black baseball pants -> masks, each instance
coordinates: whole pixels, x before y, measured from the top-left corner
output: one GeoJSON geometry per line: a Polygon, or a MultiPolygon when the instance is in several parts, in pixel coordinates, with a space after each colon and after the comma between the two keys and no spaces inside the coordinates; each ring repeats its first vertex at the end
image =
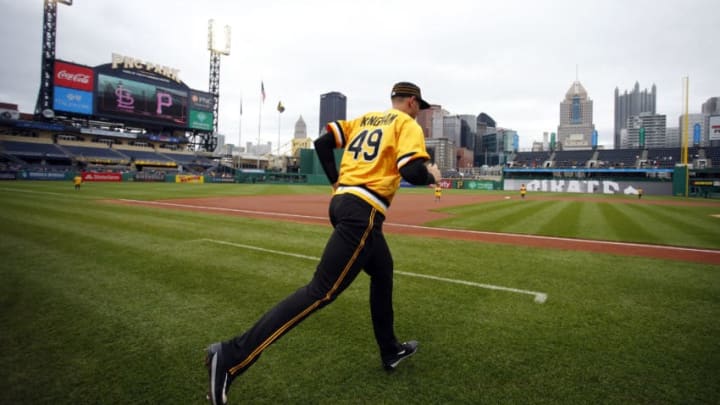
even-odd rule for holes
{"type": "Polygon", "coordinates": [[[231,364],[229,371],[235,377],[243,372],[255,362],[266,348],[314,312],[330,303],[352,283],[363,268],[370,277],[370,309],[375,336],[381,355],[399,351],[399,344],[394,334],[394,320],[392,300],[393,282],[393,260],[382,230],[384,216],[364,200],[351,194],[343,194],[332,197],[328,213],[334,230],[327,244],[311,281],[283,300],[259,319],[251,328],[241,335],[223,343],[224,364],[231,364]]]}

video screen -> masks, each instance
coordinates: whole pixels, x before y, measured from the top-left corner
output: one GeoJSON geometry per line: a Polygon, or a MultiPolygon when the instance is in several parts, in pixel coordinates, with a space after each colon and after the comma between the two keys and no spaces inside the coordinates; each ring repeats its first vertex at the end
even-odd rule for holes
{"type": "Polygon", "coordinates": [[[187,127],[188,121],[188,96],[187,91],[102,74],[98,74],[96,98],[96,114],[138,119],[144,121],[168,123],[180,127],[187,127]]]}

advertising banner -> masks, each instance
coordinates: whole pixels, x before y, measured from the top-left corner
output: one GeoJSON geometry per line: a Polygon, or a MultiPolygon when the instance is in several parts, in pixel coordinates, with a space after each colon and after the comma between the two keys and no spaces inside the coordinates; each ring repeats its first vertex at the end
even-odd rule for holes
{"type": "Polygon", "coordinates": [[[214,100],[213,96],[209,93],[201,92],[193,89],[190,93],[190,107],[195,110],[206,111],[213,111],[213,106],[214,100]]]}
{"type": "Polygon", "coordinates": [[[236,181],[237,180],[233,177],[213,177],[209,178],[210,182],[215,183],[235,183],[236,181]]]}
{"type": "Polygon", "coordinates": [[[646,131],[644,127],[641,127],[639,130],[639,145],[641,148],[645,146],[645,137],[646,131]]]}
{"type": "Polygon", "coordinates": [[[213,131],[213,112],[199,111],[192,109],[191,108],[190,113],[189,128],[202,130],[209,131],[213,131]]]}
{"type": "Polygon", "coordinates": [[[175,182],[178,183],[193,183],[200,184],[204,183],[204,176],[196,175],[176,175],[175,178],[175,182]]]}
{"type": "Polygon", "coordinates": [[[54,85],[63,87],[92,92],[94,88],[94,75],[93,70],[94,69],[56,60],[54,68],[54,85]]]}
{"type": "Polygon", "coordinates": [[[21,171],[19,176],[21,179],[38,180],[65,180],[65,174],[60,172],[52,172],[30,171],[21,171]]]}
{"type": "Polygon", "coordinates": [[[466,188],[474,190],[493,190],[494,188],[494,183],[491,181],[467,180],[465,183],[466,188]]]}
{"type": "Polygon", "coordinates": [[[62,111],[88,115],[92,115],[93,98],[93,94],[90,92],[55,86],[53,97],[53,110],[62,111]]]}
{"type": "Polygon", "coordinates": [[[709,119],[709,140],[713,141],[720,140],[720,116],[710,116],[709,119]]]}
{"type": "Polygon", "coordinates": [[[121,138],[136,139],[138,134],[129,132],[121,132],[101,129],[93,128],[80,128],[80,132],[84,134],[99,135],[104,136],[119,137],[121,138]]]}
{"type": "Polygon", "coordinates": [[[165,176],[164,172],[139,172],[134,175],[134,181],[141,182],[165,182],[165,176]]]}
{"type": "Polygon", "coordinates": [[[188,117],[188,97],[187,92],[179,89],[132,80],[103,74],[99,74],[97,82],[96,109],[96,114],[105,114],[149,121],[159,121],[186,128],[188,117]]]}
{"type": "Polygon", "coordinates": [[[118,182],[122,181],[122,173],[115,173],[107,172],[109,173],[87,172],[82,172],[81,176],[83,181],[98,182],[118,182]]]}
{"type": "Polygon", "coordinates": [[[181,139],[176,137],[164,135],[160,135],[150,134],[147,138],[153,141],[163,142],[176,143],[180,143],[181,139]]]}

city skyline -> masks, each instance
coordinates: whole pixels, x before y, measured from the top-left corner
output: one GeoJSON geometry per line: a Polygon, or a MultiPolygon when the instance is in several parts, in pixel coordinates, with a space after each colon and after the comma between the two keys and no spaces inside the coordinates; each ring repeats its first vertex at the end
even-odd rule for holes
{"type": "MultiPolygon", "coordinates": [[[[614,89],[630,89],[635,82],[657,85],[657,113],[666,115],[669,123],[674,123],[682,112],[682,77],[690,77],[690,113],[698,113],[705,100],[720,95],[720,61],[702,42],[718,36],[713,16],[720,13],[720,4],[714,1],[668,2],[659,7],[651,2],[590,1],[579,9],[574,2],[562,0],[551,6],[527,1],[512,1],[482,6],[469,1],[452,1],[431,11],[408,1],[371,2],[370,7],[381,7],[385,11],[373,21],[374,29],[341,30],[331,33],[326,26],[337,15],[353,10],[345,3],[318,0],[306,5],[283,0],[239,5],[225,0],[199,2],[159,0],[150,4],[128,0],[119,4],[78,0],[70,7],[58,5],[57,58],[91,66],[108,63],[113,51],[179,69],[179,78],[193,88],[203,89],[208,82],[207,21],[210,17],[233,27],[232,50],[221,62],[219,128],[228,143],[236,143],[239,132],[244,140],[277,142],[279,124],[274,106],[281,100],[287,109],[281,130],[284,143],[293,137],[293,123],[301,114],[308,124],[308,135],[319,133],[318,96],[335,90],[347,96],[347,117],[389,107],[389,89],[395,81],[409,80],[418,83],[428,101],[458,115],[488,113],[502,126],[519,132],[521,149],[527,149],[546,132],[556,132],[560,102],[573,79],[579,79],[594,101],[594,122],[602,145],[612,146],[614,131],[614,89]],[[268,97],[262,110],[262,134],[257,134],[262,81],[268,97]],[[411,23],[399,28],[394,16],[404,14],[411,23]],[[654,22],[638,29],[638,19],[654,22]],[[412,38],[409,42],[388,41],[394,38],[412,38]],[[618,8],[628,17],[618,19],[618,8]],[[242,99],[244,115],[238,116],[242,99]]],[[[42,15],[42,1],[0,1],[5,10],[0,21],[9,33],[0,40],[0,51],[9,62],[0,67],[0,101],[19,104],[24,113],[33,111],[39,85],[42,15]]]]}

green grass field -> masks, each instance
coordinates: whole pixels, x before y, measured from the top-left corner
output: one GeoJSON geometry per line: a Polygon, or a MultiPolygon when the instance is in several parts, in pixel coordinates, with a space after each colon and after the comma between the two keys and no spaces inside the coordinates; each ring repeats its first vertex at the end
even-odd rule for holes
{"type": "MultiPolygon", "coordinates": [[[[367,277],[361,276],[335,303],[320,311],[268,349],[257,364],[232,384],[230,403],[411,404],[481,403],[554,404],[683,404],[720,403],[720,266],[652,259],[425,238],[387,234],[397,269],[395,292],[396,330],[400,338],[420,340],[420,351],[391,374],[382,371],[369,320],[367,277]],[[409,273],[548,293],[545,304],[536,304],[531,296],[403,275],[409,273]]],[[[104,203],[111,198],[149,199],[231,195],[327,193],[327,187],[294,186],[157,184],[87,184],[77,193],[69,182],[4,182],[0,184],[0,335],[1,403],[82,404],[205,404],[206,372],[202,364],[204,346],[242,332],[275,303],[308,281],[330,231],[329,227],[104,203]],[[214,243],[209,240],[254,246],[271,252],[214,243]]],[[[489,204],[452,209],[460,216],[437,225],[498,231],[525,232],[720,249],[720,219],[708,215],[720,213],[720,206],[697,209],[661,206],[629,207],[607,206],[590,198],[578,203],[512,202],[502,207],[489,204]]]]}

